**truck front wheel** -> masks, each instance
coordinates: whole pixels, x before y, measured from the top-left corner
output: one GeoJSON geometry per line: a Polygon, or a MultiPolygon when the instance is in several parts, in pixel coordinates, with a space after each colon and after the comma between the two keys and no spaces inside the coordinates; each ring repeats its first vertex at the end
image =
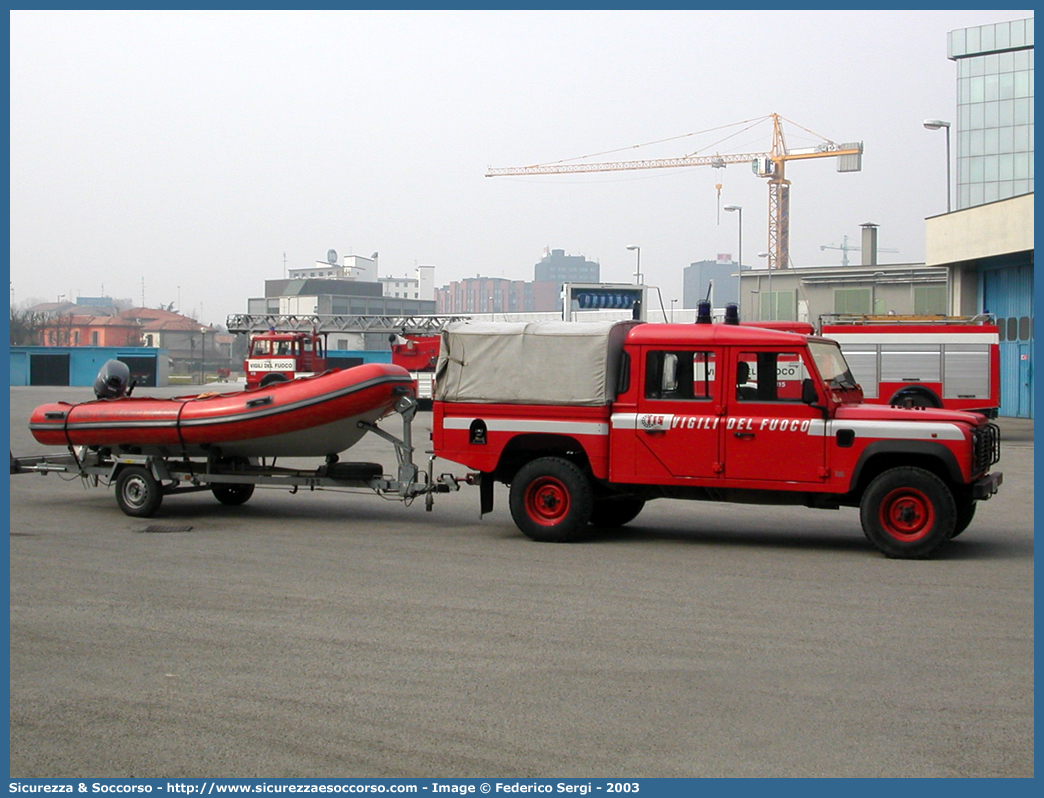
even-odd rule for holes
{"type": "Polygon", "coordinates": [[[865,535],[886,556],[894,558],[925,558],[952,537],[955,526],[957,512],[953,495],[944,482],[931,472],[915,467],[896,467],[885,471],[873,480],[865,492],[860,505],[860,517],[865,535]]]}
{"type": "Polygon", "coordinates": [[[521,468],[510,484],[510,506],[512,517],[519,529],[531,539],[544,542],[570,542],[580,536],[591,517],[594,502],[591,483],[581,469],[570,461],[556,457],[545,457],[531,461],[521,468]]]}
{"type": "Polygon", "coordinates": [[[976,503],[971,498],[964,496],[956,499],[956,520],[954,530],[950,538],[955,538],[966,529],[974,518],[976,507],[976,503]]]}

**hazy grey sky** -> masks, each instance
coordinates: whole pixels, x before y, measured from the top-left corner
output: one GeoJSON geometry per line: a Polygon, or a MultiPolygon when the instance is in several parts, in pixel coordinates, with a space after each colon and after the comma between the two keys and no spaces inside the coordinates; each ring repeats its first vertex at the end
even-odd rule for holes
{"type": "Polygon", "coordinates": [[[886,263],[924,259],[924,219],[946,209],[945,135],[922,128],[924,118],[954,119],[956,70],[946,56],[946,33],[957,28],[1032,16],[1032,11],[616,11],[173,11],[11,11],[11,274],[14,302],[103,293],[152,305],[171,302],[213,324],[246,309],[246,300],[289,267],[309,266],[333,248],[343,255],[380,253],[381,276],[412,274],[415,264],[434,264],[437,285],[478,274],[528,280],[547,246],[600,261],[604,281],[630,281],[635,266],[628,244],[640,245],[646,282],[661,287],[665,301],[680,297],[684,266],[738,250],[737,215],[717,211],[720,204],[742,205],[744,263],[767,248],[768,184],[744,166],[541,177],[485,178],[486,167],[534,164],[626,148],[609,160],[769,150],[770,123],[716,145],[737,127],[634,150],[634,146],[780,113],[790,148],[819,143],[801,128],[838,142],[864,141],[863,172],[839,175],[834,158],[791,163],[791,260],[796,265],[840,263],[842,253],[820,245],[859,244],[860,223],[877,222],[886,263]]]}

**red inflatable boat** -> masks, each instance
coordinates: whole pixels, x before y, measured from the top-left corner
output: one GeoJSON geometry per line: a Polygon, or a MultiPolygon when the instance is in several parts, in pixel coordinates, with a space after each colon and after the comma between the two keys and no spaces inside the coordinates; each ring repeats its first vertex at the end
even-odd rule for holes
{"type": "Polygon", "coordinates": [[[374,363],[231,393],[210,392],[171,398],[122,397],[72,404],[63,402],[41,405],[31,414],[30,429],[37,442],[48,445],[110,448],[114,451],[169,456],[311,457],[337,454],[352,446],[367,432],[358,422],[373,422],[392,412],[399,398],[415,394],[410,374],[399,365],[374,363]]]}

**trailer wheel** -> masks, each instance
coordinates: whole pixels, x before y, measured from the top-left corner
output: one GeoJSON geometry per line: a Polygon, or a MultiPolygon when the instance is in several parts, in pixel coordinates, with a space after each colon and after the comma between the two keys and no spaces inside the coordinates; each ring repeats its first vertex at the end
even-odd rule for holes
{"type": "Polygon", "coordinates": [[[606,528],[623,526],[637,517],[644,507],[646,500],[636,497],[625,497],[621,498],[607,498],[596,500],[593,506],[590,522],[593,526],[606,528]]]}
{"type": "Polygon", "coordinates": [[[594,503],[591,483],[581,469],[570,461],[556,457],[545,457],[531,461],[520,469],[511,484],[509,501],[512,517],[519,529],[531,539],[544,542],[569,542],[575,540],[583,531],[591,517],[594,503]]]}
{"type": "Polygon", "coordinates": [[[121,510],[128,516],[145,518],[152,517],[161,506],[163,495],[162,488],[149,469],[141,466],[125,466],[118,475],[115,486],[116,501],[121,510]]]}
{"type": "Polygon", "coordinates": [[[915,467],[896,467],[883,472],[872,481],[863,496],[860,507],[860,516],[864,532],[870,541],[889,558],[926,558],[954,535],[957,511],[953,495],[944,482],[931,472],[915,467]]]}
{"type": "Polygon", "coordinates": [[[253,494],[255,486],[249,483],[216,483],[211,486],[211,491],[218,501],[225,505],[234,506],[242,505],[250,499],[253,494]]]}

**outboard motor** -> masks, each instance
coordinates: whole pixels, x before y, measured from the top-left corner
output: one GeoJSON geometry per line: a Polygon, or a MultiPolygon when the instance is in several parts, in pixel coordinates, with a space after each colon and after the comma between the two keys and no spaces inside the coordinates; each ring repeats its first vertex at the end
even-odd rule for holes
{"type": "Polygon", "coordinates": [[[99,371],[94,382],[94,392],[98,399],[120,398],[130,393],[131,383],[129,366],[119,360],[109,359],[99,371]]]}
{"type": "Polygon", "coordinates": [[[739,325],[739,318],[738,305],[735,303],[727,303],[725,309],[724,323],[731,325],[739,325]]]}
{"type": "Polygon", "coordinates": [[[695,321],[696,324],[712,324],[711,302],[705,299],[703,300],[699,300],[697,304],[697,313],[695,321]]]}

